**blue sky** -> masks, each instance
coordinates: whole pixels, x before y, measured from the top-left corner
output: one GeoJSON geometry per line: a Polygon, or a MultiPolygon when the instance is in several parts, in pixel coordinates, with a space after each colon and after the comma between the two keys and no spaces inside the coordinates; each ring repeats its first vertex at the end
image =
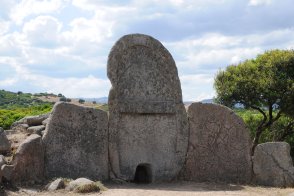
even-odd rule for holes
{"type": "Polygon", "coordinates": [[[114,43],[125,34],[136,33],[141,33],[150,35],[161,41],[171,53],[176,61],[182,88],[184,101],[197,101],[214,96],[213,81],[218,70],[223,69],[230,64],[234,64],[257,55],[269,49],[294,49],[294,0],[288,0],[150,0],[43,0],[1,0],[0,5],[0,89],[13,91],[62,93],[68,97],[100,97],[107,96],[111,85],[106,75],[107,56],[114,43]]]}

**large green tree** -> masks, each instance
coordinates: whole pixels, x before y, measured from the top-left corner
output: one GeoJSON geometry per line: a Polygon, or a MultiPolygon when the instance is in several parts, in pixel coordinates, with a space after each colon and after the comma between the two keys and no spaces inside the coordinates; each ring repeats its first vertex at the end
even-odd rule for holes
{"type": "Polygon", "coordinates": [[[230,65],[225,70],[219,71],[215,79],[214,86],[217,94],[216,101],[227,106],[232,107],[237,104],[241,104],[246,108],[250,108],[256,110],[262,115],[262,119],[256,129],[251,153],[253,154],[255,148],[259,141],[261,134],[266,130],[272,128],[275,123],[282,117],[286,117],[289,119],[280,132],[279,137],[276,137],[277,140],[281,140],[286,136],[293,133],[294,123],[294,50],[271,50],[259,55],[254,59],[247,60],[236,65],[230,65]]]}

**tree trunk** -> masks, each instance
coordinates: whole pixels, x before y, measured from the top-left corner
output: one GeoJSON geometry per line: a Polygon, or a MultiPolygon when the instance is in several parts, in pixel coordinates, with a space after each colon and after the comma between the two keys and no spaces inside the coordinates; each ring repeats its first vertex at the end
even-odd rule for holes
{"type": "Polygon", "coordinates": [[[255,155],[254,154],[254,151],[259,142],[260,137],[264,129],[263,126],[260,126],[256,131],[256,132],[253,142],[251,149],[251,156],[255,155]]]}

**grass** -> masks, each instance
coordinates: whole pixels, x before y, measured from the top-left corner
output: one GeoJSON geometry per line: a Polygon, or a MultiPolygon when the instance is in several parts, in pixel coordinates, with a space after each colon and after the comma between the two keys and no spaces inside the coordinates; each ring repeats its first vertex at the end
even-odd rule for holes
{"type": "Polygon", "coordinates": [[[108,189],[99,181],[89,184],[78,186],[75,191],[75,192],[80,193],[85,193],[96,192],[105,191],[108,189]]]}

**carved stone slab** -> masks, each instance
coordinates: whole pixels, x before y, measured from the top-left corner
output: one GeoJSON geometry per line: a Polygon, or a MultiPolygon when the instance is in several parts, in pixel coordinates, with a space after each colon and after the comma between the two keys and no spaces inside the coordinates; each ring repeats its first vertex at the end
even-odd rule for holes
{"type": "Polygon", "coordinates": [[[176,177],[183,165],[187,148],[188,140],[188,125],[186,112],[183,104],[180,83],[175,63],[171,55],[165,47],[157,40],[149,36],[140,34],[125,35],[115,43],[109,55],[107,67],[107,73],[112,85],[109,95],[109,149],[111,167],[114,177],[120,178],[130,181],[135,180],[136,170],[139,165],[146,168],[151,181],[161,181],[170,180],[176,177]]]}

